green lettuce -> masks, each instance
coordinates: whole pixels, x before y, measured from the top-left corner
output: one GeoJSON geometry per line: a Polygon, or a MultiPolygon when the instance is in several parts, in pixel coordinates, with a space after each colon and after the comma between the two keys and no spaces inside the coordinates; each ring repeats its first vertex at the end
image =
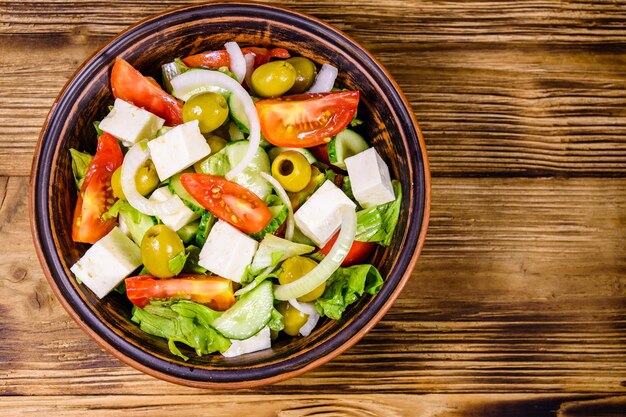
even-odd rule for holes
{"type": "Polygon", "coordinates": [[[276,331],[280,331],[284,329],[284,318],[283,316],[277,309],[273,308],[272,311],[270,320],[267,324],[270,329],[271,330],[276,331]]]}
{"type": "Polygon", "coordinates": [[[392,184],[394,189],[395,197],[394,201],[357,212],[357,230],[355,240],[363,242],[374,242],[386,247],[390,245],[399,217],[402,198],[402,189],[399,181],[393,179],[392,184]]]}
{"type": "Polygon", "coordinates": [[[186,261],[183,270],[183,272],[191,274],[207,274],[207,269],[199,265],[199,255],[201,250],[198,246],[190,245],[185,248],[186,256],[186,261]]]}
{"type": "Polygon", "coordinates": [[[141,245],[141,241],[146,231],[156,224],[155,218],[142,213],[133,207],[126,200],[118,200],[109,210],[102,215],[103,220],[119,217],[119,223],[125,225],[131,238],[137,245],[141,245]]]}
{"type": "Polygon", "coordinates": [[[275,266],[281,262],[293,256],[302,255],[312,252],[315,248],[314,246],[305,245],[297,243],[275,236],[271,234],[267,234],[260,243],[258,249],[255,254],[251,265],[250,272],[255,275],[267,268],[275,266]]]}
{"type": "Polygon", "coordinates": [[[326,288],[322,296],[316,300],[315,305],[317,310],[321,316],[325,316],[336,320],[340,319],[347,306],[355,302],[365,293],[372,295],[378,293],[383,283],[382,277],[377,269],[372,265],[357,265],[346,268],[339,268],[329,279],[326,284],[326,288]]]}
{"type": "Polygon", "coordinates": [[[166,339],[171,353],[180,357],[185,361],[190,359],[182,353],[176,345],[176,342],[183,343],[194,349],[198,356],[209,354],[217,351],[224,352],[230,347],[230,341],[215,331],[210,325],[221,313],[216,312],[203,305],[184,300],[178,300],[173,302],[153,302],[142,309],[134,306],[132,312],[132,321],[138,324],[141,330],[149,334],[166,339]]]}
{"type": "Polygon", "coordinates": [[[72,170],[77,190],[80,191],[83,182],[86,175],[92,159],[92,155],[70,148],[70,153],[72,160],[72,170]]]}

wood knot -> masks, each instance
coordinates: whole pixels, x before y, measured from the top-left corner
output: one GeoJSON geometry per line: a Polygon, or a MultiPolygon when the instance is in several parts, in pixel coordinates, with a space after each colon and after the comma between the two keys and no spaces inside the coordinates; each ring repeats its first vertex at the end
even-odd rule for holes
{"type": "Polygon", "coordinates": [[[27,269],[21,266],[15,266],[14,268],[13,266],[11,273],[10,278],[9,278],[11,282],[17,283],[21,282],[25,280],[28,274],[28,273],[27,269]]]}

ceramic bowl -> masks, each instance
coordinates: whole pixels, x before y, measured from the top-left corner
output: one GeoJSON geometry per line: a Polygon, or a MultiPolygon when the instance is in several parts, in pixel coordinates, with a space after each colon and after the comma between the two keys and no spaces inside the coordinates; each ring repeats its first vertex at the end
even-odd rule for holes
{"type": "Polygon", "coordinates": [[[34,240],[44,272],[56,296],[75,321],[106,350],[127,364],[158,378],[191,386],[217,388],[248,388],[287,379],[323,364],[347,349],[365,335],[385,314],[409,278],[425,238],[429,212],[430,179],[424,142],[407,100],[389,74],[375,58],[356,42],[337,29],[315,18],[296,12],[272,6],[244,3],[210,3],[173,10],[143,21],[121,33],[86,61],[68,82],[53,105],[43,127],[35,154],[31,176],[30,214],[34,240]],[[338,83],[347,88],[361,90],[359,114],[365,125],[360,126],[389,165],[393,176],[401,181],[404,194],[399,221],[391,247],[376,250],[373,261],[386,280],[379,294],[365,297],[349,307],[340,321],[324,320],[309,337],[279,340],[272,349],[227,359],[218,354],[198,357],[189,350],[187,362],[170,354],[165,340],[147,335],[130,321],[131,305],[124,296],[113,292],[100,301],[85,287],[77,284],[69,269],[85,252],[87,245],[74,243],[71,238],[72,215],[76,198],[68,149],[73,148],[95,152],[96,136],[92,122],[104,118],[113,99],[109,84],[109,72],[116,56],[123,57],[143,73],[160,79],[160,64],[205,50],[222,49],[225,42],[234,40],[241,45],[283,47],[295,54],[309,57],[319,64],[331,63],[340,69],[338,83]]]}

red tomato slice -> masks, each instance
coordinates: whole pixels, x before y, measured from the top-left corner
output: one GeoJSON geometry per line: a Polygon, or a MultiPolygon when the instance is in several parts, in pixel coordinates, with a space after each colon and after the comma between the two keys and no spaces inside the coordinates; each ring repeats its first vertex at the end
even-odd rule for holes
{"type": "MultiPolygon", "coordinates": [[[[377,245],[372,242],[366,242],[354,241],[349,252],[341,265],[342,267],[346,267],[363,263],[368,260],[377,245]]],[[[322,254],[327,255],[335,242],[339,233],[336,233],[324,247],[319,250],[322,254]]]]}
{"type": "MultiPolygon", "coordinates": [[[[230,64],[230,56],[226,50],[216,50],[202,53],[183,58],[183,62],[190,67],[216,68],[223,67],[228,67],[230,64]]],[[[255,68],[265,63],[269,62],[271,58],[290,58],[289,52],[283,48],[275,48],[271,49],[254,47],[245,47],[240,49],[244,55],[251,53],[255,55],[255,59],[254,66],[255,68]]]]}
{"type": "Polygon", "coordinates": [[[159,279],[149,275],[144,275],[125,279],[127,296],[131,302],[141,308],[148,304],[150,299],[177,298],[189,300],[206,305],[215,310],[224,311],[234,304],[235,300],[233,290],[232,281],[221,277],[198,275],[181,275],[175,278],[167,279],[159,279]]]}
{"type": "Polygon", "coordinates": [[[261,100],[256,103],[256,107],[259,117],[262,132],[266,139],[274,145],[284,147],[310,147],[329,142],[331,137],[339,133],[349,124],[356,112],[359,100],[359,91],[346,91],[342,92],[303,94],[261,100]]]}
{"type": "Polygon", "coordinates": [[[118,141],[112,136],[104,132],[98,139],[97,151],[90,164],[79,194],[74,213],[72,232],[72,238],[75,242],[94,243],[111,231],[116,222],[115,218],[104,221],[100,218],[111,206],[115,201],[111,185],[111,178],[114,171],[122,164],[123,156],[118,141]]]}
{"type": "Polygon", "coordinates": [[[150,112],[164,119],[167,126],[174,126],[183,123],[182,112],[182,103],[181,103],[162,89],[153,79],[144,76],[123,59],[118,57],[116,60],[112,69],[110,82],[114,97],[129,102],[150,112]]]}
{"type": "Polygon", "coordinates": [[[257,195],[240,185],[219,176],[187,173],[180,176],[181,182],[185,189],[205,208],[218,218],[229,223],[235,227],[246,233],[256,233],[262,230],[268,224],[272,216],[266,204],[257,195]]]}

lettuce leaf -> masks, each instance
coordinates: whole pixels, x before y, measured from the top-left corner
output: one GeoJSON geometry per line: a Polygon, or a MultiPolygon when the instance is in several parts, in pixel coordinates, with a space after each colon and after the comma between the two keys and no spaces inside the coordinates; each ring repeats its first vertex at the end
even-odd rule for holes
{"type": "Polygon", "coordinates": [[[117,200],[109,210],[102,215],[103,220],[119,217],[119,222],[120,226],[125,233],[130,235],[131,239],[138,245],[141,245],[141,241],[147,230],[156,224],[155,218],[142,213],[133,207],[126,200],[117,200]]]}
{"type": "Polygon", "coordinates": [[[386,247],[390,245],[399,217],[402,198],[402,189],[399,181],[393,179],[392,183],[395,195],[395,200],[384,204],[357,212],[357,230],[355,240],[363,242],[374,242],[386,247]]]}
{"type": "Polygon", "coordinates": [[[256,275],[268,267],[272,267],[289,258],[294,256],[307,254],[313,251],[316,247],[297,243],[275,236],[271,234],[267,234],[260,243],[252,262],[250,270],[251,274],[256,275]]]}
{"type": "Polygon", "coordinates": [[[364,265],[357,265],[346,268],[339,268],[329,279],[326,284],[326,288],[322,296],[316,300],[315,305],[317,310],[321,316],[325,316],[336,320],[340,319],[347,306],[355,302],[365,293],[372,295],[378,293],[383,283],[383,279],[379,272],[373,265],[366,264],[364,265]]]}
{"type": "Polygon", "coordinates": [[[78,151],[72,148],[69,149],[72,160],[72,172],[74,177],[77,190],[79,192],[82,186],[82,184],[86,175],[92,159],[92,155],[87,153],[78,151]]]}
{"type": "Polygon", "coordinates": [[[270,320],[267,325],[270,329],[271,330],[276,331],[280,331],[284,329],[284,318],[282,314],[275,308],[273,308],[272,311],[270,320]]]}
{"type": "Polygon", "coordinates": [[[230,341],[215,331],[209,324],[221,314],[214,311],[205,306],[185,300],[179,300],[172,302],[153,302],[142,309],[134,306],[132,312],[132,321],[138,324],[141,330],[149,334],[166,339],[171,353],[180,357],[185,361],[189,359],[176,347],[176,342],[183,343],[194,349],[199,357],[216,351],[223,352],[230,347],[230,341]]]}

